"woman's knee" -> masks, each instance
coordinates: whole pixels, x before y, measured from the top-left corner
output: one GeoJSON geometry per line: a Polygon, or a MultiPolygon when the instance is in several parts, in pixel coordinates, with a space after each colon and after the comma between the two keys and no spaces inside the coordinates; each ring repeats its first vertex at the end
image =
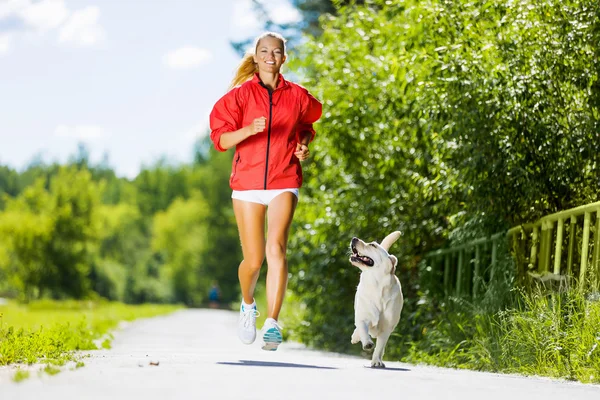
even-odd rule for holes
{"type": "Polygon", "coordinates": [[[267,260],[284,260],[286,257],[286,246],[280,243],[276,242],[272,243],[267,243],[266,250],[266,254],[267,260]]]}
{"type": "Polygon", "coordinates": [[[258,256],[254,256],[246,257],[244,259],[244,267],[254,272],[259,271],[264,261],[264,255],[256,255],[258,256]]]}

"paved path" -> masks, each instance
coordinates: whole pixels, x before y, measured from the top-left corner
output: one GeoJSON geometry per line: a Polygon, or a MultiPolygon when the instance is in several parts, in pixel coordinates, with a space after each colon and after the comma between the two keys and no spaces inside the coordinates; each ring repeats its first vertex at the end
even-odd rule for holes
{"type": "Polygon", "coordinates": [[[307,350],[300,345],[284,343],[277,352],[266,352],[261,350],[258,342],[249,346],[241,344],[236,337],[237,316],[235,312],[216,310],[183,310],[168,316],[136,321],[117,333],[111,350],[95,351],[85,362],[87,366],[75,370],[62,372],[54,376],[33,374],[31,378],[17,384],[0,379],[0,400],[41,399],[45,400],[88,399],[142,399],[146,400],[205,399],[277,399],[328,400],[376,399],[501,400],[600,399],[600,386],[586,385],[551,380],[409,365],[387,361],[385,370],[370,369],[368,359],[307,350]],[[151,366],[150,362],[158,362],[159,366],[151,366]]]}

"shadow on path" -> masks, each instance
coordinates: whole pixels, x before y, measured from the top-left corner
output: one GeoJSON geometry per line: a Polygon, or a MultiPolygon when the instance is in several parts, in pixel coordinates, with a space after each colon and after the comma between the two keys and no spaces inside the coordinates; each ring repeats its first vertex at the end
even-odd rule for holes
{"type": "Polygon", "coordinates": [[[365,368],[374,370],[385,371],[395,371],[410,372],[411,370],[409,369],[397,367],[392,367],[378,368],[374,368],[369,366],[365,366],[365,368]]]}
{"type": "Polygon", "coordinates": [[[277,367],[300,368],[328,369],[336,369],[338,368],[303,364],[288,363],[276,362],[258,361],[250,360],[239,360],[239,362],[217,362],[217,364],[225,365],[248,366],[271,367],[277,367]]]}

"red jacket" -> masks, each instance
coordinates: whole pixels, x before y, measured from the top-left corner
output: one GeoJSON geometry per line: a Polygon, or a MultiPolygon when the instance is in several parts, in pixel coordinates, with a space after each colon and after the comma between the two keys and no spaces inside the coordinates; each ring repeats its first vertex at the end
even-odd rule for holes
{"type": "Polygon", "coordinates": [[[263,86],[257,74],[252,79],[232,89],[216,102],[210,115],[211,140],[218,151],[226,151],[219,145],[222,133],[233,132],[251,124],[253,120],[262,116],[267,118],[265,130],[244,140],[236,145],[230,180],[230,187],[235,190],[299,188],[302,184],[302,171],[299,159],[294,154],[301,132],[309,132],[311,142],[315,133],[312,124],[318,120],[322,113],[322,105],[304,87],[285,80],[280,73],[278,87],[270,94],[268,89],[263,86]]]}

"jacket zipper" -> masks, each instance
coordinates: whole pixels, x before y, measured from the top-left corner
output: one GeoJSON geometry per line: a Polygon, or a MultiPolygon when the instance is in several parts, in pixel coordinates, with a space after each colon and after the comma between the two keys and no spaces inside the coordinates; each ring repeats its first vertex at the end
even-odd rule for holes
{"type": "Polygon", "coordinates": [[[267,88],[266,88],[269,94],[269,107],[268,130],[268,137],[266,155],[265,175],[264,178],[264,190],[267,190],[267,185],[268,167],[269,162],[270,142],[271,132],[272,110],[273,105],[272,98],[272,91],[267,88]]]}

